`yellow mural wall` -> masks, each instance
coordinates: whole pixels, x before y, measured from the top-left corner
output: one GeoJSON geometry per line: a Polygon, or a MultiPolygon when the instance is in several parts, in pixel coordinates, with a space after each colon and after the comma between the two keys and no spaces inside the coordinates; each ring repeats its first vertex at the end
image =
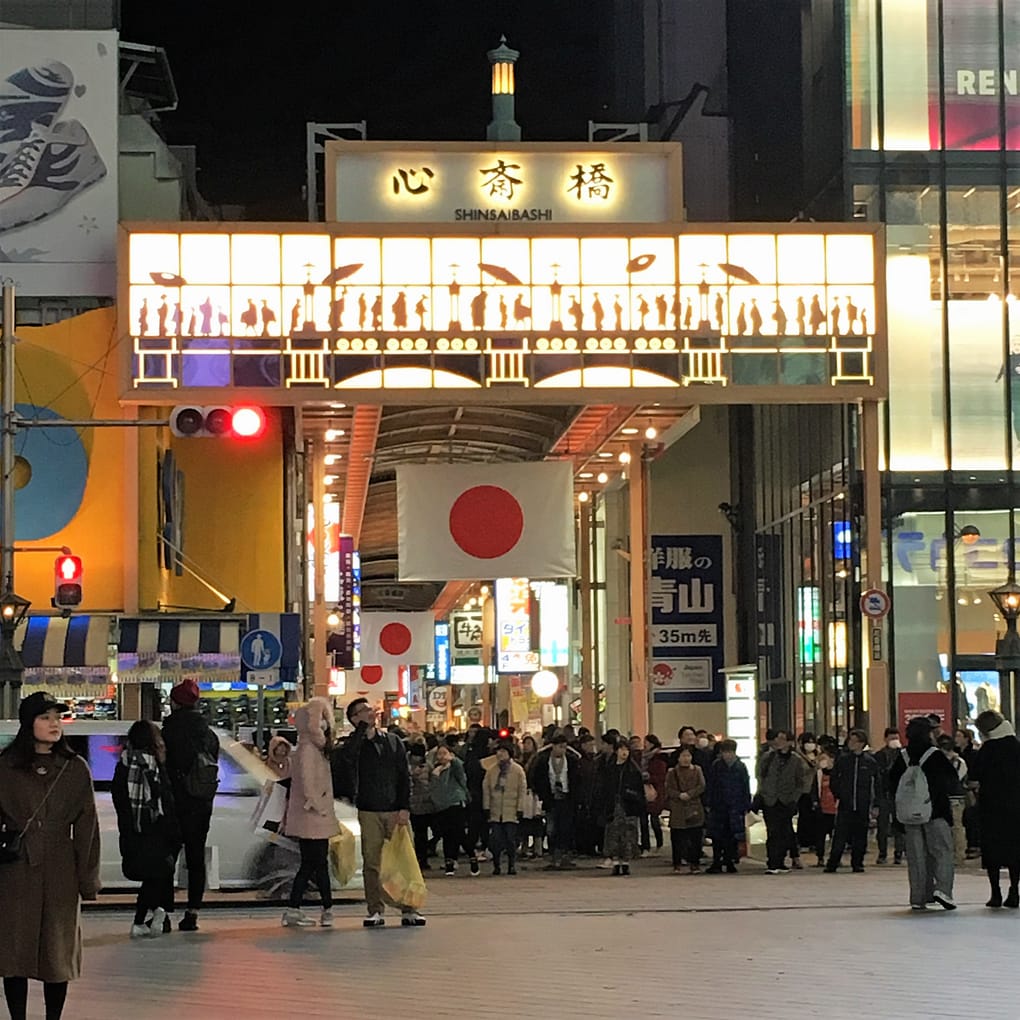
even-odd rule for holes
{"type": "MultiPolygon", "coordinates": [[[[120,428],[45,428],[19,429],[14,444],[21,461],[16,472],[15,515],[16,546],[20,549],[37,549],[43,546],[67,546],[84,561],[82,611],[117,610],[124,606],[124,575],[123,566],[125,433],[120,428]],[[67,518],[64,525],[50,532],[47,522],[67,518]]],[[[115,308],[89,312],[51,326],[17,328],[15,400],[23,417],[42,418],[56,415],[66,420],[123,417],[118,401],[120,360],[118,355],[115,308]]],[[[18,552],[15,556],[15,590],[33,603],[32,612],[52,611],[54,553],[18,552]]]]}
{"type": "MultiPolygon", "coordinates": [[[[139,608],[154,610],[157,604],[219,610],[223,603],[189,572],[166,570],[160,562],[159,530],[166,525],[167,510],[179,520],[183,563],[225,595],[237,599],[237,612],[283,612],[284,600],[283,444],[279,411],[267,408],[267,429],[261,437],[251,440],[173,437],[168,429],[139,429],[139,608]],[[161,468],[169,451],[173,458],[173,469],[161,468]],[[166,491],[168,474],[174,478],[169,495],[166,491]]],[[[169,408],[142,408],[141,417],[166,418],[169,408]]]]}

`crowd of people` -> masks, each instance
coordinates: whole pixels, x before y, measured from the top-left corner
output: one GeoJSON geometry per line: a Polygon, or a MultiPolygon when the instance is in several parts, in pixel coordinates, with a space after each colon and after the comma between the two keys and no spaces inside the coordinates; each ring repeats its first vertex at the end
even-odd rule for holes
{"type": "MultiPolygon", "coordinates": [[[[549,727],[538,738],[472,725],[466,733],[427,734],[382,727],[377,710],[363,697],[346,705],[349,736],[337,741],[333,706],[314,697],[295,713],[296,743],[277,736],[269,744],[267,762],[286,796],[280,830],[300,847],[300,861],[281,922],[286,928],[333,924],[328,848],[339,829],[335,798],[354,804],[360,826],[367,928],[385,927],[387,906],[398,908],[402,927],[423,927],[427,922],[415,905],[393,900],[380,877],[384,848],[403,825],[413,834],[412,867],[455,875],[462,857],[473,877],[488,863],[494,876],[514,876],[521,858],[546,860],[549,871],[571,871],[584,856],[623,878],[635,858],[662,850],[667,825],[674,873],[735,873],[745,855],[749,812],[759,812],[766,826],[766,875],[803,869],[802,850],[827,874],[841,869],[847,849],[852,873],[864,872],[873,829],[876,865],[906,861],[911,910],[953,909],[954,868],[979,853],[990,885],[989,909],[1020,909],[1020,744],[1011,723],[994,710],[979,715],[980,747],[968,730],[944,733],[937,717],[916,717],[906,726],[904,746],[896,729],[885,730],[882,746],[871,750],[868,733],[854,728],[844,740],[771,729],[757,759],[755,797],[750,776],[734,742],[685,725],[670,749],[656,737],[549,727]],[[319,920],[304,911],[310,885],[319,890],[319,920]]],[[[42,982],[47,1020],[60,1020],[69,982],[79,974],[81,961],[80,903],[99,892],[99,833],[91,777],[62,734],[62,705],[35,693],[20,704],[18,736],[0,755],[0,901],[19,904],[0,931],[0,975],[11,1020],[25,1020],[30,979],[42,982]]],[[[132,724],[112,782],[124,876],[139,884],[131,937],[156,938],[171,930],[176,862],[183,849],[188,871],[187,907],[178,929],[195,932],[205,889],[205,846],[217,785],[219,743],[197,708],[198,686],[186,681],[173,690],[173,711],[161,727],[145,719],[132,724]]]]}

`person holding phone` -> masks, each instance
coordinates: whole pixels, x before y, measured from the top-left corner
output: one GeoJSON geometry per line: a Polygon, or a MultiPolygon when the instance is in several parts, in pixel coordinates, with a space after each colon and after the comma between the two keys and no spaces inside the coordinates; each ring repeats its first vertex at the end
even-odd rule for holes
{"type": "MultiPolygon", "coordinates": [[[[355,698],[346,707],[346,717],[355,730],[339,751],[353,781],[353,798],[360,824],[366,904],[368,915],[363,922],[365,928],[382,928],[385,924],[385,905],[392,902],[383,890],[380,879],[380,867],[383,845],[393,834],[398,825],[410,826],[410,775],[407,751],[396,734],[378,729],[377,712],[366,698],[355,698]]],[[[416,909],[403,904],[393,904],[401,909],[401,925],[407,927],[423,927],[427,921],[416,909]]]]}

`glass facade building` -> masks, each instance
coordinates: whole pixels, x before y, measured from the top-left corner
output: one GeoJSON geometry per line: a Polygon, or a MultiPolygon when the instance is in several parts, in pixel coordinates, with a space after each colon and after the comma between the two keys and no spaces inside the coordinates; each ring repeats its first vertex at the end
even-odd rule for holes
{"type": "Polygon", "coordinates": [[[885,414],[885,571],[892,590],[891,666],[897,692],[947,687],[956,694],[955,712],[965,722],[999,701],[999,678],[994,668],[995,639],[1003,626],[987,593],[1007,580],[1012,551],[1010,513],[1016,502],[1014,468],[1020,444],[1020,307],[1015,298],[1020,289],[1020,2],[1014,0],[849,0],[846,7],[847,179],[855,216],[887,222],[890,335],[890,395],[885,414]]]}

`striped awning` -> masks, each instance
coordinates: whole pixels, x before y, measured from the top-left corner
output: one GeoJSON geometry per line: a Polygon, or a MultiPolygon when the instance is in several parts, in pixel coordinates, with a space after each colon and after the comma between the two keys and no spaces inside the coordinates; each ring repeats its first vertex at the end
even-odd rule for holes
{"type": "Polygon", "coordinates": [[[175,683],[187,677],[213,682],[239,680],[240,670],[239,643],[244,621],[234,617],[223,619],[166,618],[161,619],[121,617],[117,654],[117,671],[120,682],[142,682],[175,683]]]}
{"type": "Polygon", "coordinates": [[[24,682],[60,681],[69,683],[88,681],[108,683],[110,676],[110,648],[113,617],[109,615],[77,615],[67,618],[61,617],[29,616],[25,625],[16,631],[15,644],[20,640],[20,652],[24,667],[24,682]]]}

